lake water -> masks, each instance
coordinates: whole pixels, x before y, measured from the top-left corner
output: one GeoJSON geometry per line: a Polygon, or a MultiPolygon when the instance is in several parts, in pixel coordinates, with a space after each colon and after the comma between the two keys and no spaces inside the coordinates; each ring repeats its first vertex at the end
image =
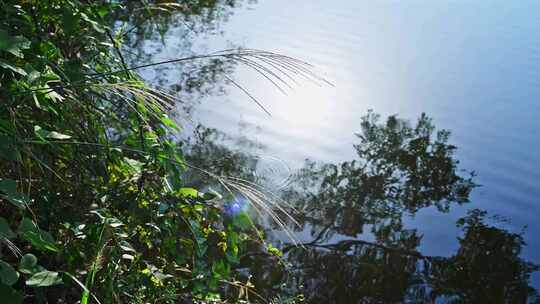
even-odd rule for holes
{"type": "MultiPolygon", "coordinates": [[[[307,61],[315,66],[315,71],[334,85],[317,85],[301,79],[283,94],[251,69],[237,65],[229,76],[243,86],[269,110],[271,117],[253,103],[245,93],[221,78],[203,91],[183,95],[189,105],[189,115],[178,115],[188,134],[198,124],[217,129],[230,139],[223,141],[233,150],[247,153],[258,158],[261,172],[281,178],[302,168],[306,158],[319,162],[336,163],[354,159],[356,155],[353,145],[359,142],[354,133],[360,131],[360,119],[371,109],[385,118],[393,114],[413,122],[424,112],[432,118],[434,126],[452,131],[449,142],[459,147],[454,157],[460,161],[459,168],[476,172],[475,182],[481,185],[473,190],[468,204],[452,205],[448,213],[441,213],[433,205],[404,216],[404,227],[416,229],[422,240],[416,249],[424,255],[449,257],[459,249],[460,229],[455,224],[469,209],[477,208],[506,217],[503,229],[518,233],[524,229],[524,245],[520,257],[540,264],[540,244],[536,236],[540,231],[540,155],[539,151],[540,109],[540,22],[538,1],[437,1],[273,0],[256,2],[242,2],[240,6],[217,12],[217,19],[200,31],[183,22],[173,26],[164,35],[164,45],[156,48],[150,61],[171,59],[194,53],[204,53],[235,47],[258,49],[284,54],[307,61]]],[[[163,70],[145,70],[140,73],[149,80],[161,79],[163,87],[185,82],[185,76],[176,69],[163,70]]],[[[534,273],[530,285],[540,289],[540,275],[534,273]]],[[[299,231],[298,238],[306,242],[312,238],[311,234],[299,231]]],[[[146,49],[152,48],[158,42],[147,42],[146,49]]]]}

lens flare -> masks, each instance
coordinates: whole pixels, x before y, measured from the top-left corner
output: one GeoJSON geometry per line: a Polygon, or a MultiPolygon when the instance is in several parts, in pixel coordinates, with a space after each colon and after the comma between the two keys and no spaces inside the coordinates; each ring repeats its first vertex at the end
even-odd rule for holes
{"type": "Polygon", "coordinates": [[[230,216],[234,216],[239,214],[243,212],[247,212],[249,209],[249,201],[245,198],[241,196],[237,195],[232,201],[228,202],[224,205],[224,209],[225,213],[226,214],[230,216]]]}

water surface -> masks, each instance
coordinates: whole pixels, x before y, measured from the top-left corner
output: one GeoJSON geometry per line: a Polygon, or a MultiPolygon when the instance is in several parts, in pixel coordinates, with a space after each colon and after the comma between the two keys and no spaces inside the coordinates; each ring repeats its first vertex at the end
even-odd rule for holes
{"type": "MultiPolygon", "coordinates": [[[[424,255],[451,257],[461,246],[456,236],[463,235],[462,229],[454,224],[472,208],[478,208],[509,219],[503,225],[505,230],[518,233],[525,227],[523,240],[527,243],[520,255],[524,259],[540,263],[540,244],[535,237],[540,231],[539,179],[540,157],[538,150],[540,79],[540,20],[537,15],[540,1],[374,1],[343,0],[337,1],[307,0],[290,1],[273,0],[243,3],[223,14],[207,28],[200,31],[183,23],[171,27],[164,36],[164,45],[149,58],[154,61],[179,57],[187,54],[214,51],[232,47],[242,47],[267,50],[303,59],[314,65],[317,72],[335,84],[318,86],[302,80],[284,95],[251,69],[237,65],[228,75],[242,85],[269,109],[270,117],[252,102],[244,93],[217,76],[215,82],[191,93],[182,93],[189,108],[189,115],[182,115],[184,109],[179,110],[179,119],[188,133],[200,124],[226,134],[220,139],[232,150],[253,156],[258,162],[258,174],[288,178],[286,172],[297,173],[307,158],[322,163],[339,163],[358,158],[352,145],[359,143],[354,133],[360,131],[360,119],[371,109],[385,117],[395,114],[414,123],[423,112],[432,117],[436,127],[451,130],[451,143],[459,147],[454,157],[460,160],[459,168],[477,172],[475,182],[482,186],[473,190],[468,204],[453,204],[448,213],[441,213],[432,205],[403,216],[406,229],[416,229],[422,240],[417,249],[424,255]]],[[[197,65],[166,70],[144,70],[143,75],[165,86],[185,84],[186,74],[197,69],[197,65]]],[[[314,236],[309,233],[299,233],[298,238],[308,242],[314,236]]],[[[540,288],[540,276],[534,273],[531,285],[540,288]]]]}

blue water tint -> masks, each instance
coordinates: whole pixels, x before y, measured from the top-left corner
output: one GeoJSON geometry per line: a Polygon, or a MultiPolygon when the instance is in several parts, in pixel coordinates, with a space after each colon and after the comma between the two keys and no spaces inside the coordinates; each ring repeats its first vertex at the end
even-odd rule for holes
{"type": "MultiPolygon", "coordinates": [[[[424,1],[300,0],[296,1],[272,0],[245,6],[237,10],[227,23],[221,25],[222,36],[212,34],[194,39],[193,52],[217,50],[234,45],[273,51],[304,59],[315,65],[318,71],[336,86],[318,86],[302,81],[284,95],[247,68],[237,68],[231,77],[239,81],[270,110],[272,116],[268,117],[241,92],[229,86],[225,94],[205,97],[193,110],[192,119],[197,123],[216,128],[231,136],[256,142],[266,154],[284,161],[293,170],[303,167],[305,157],[322,162],[339,162],[353,159],[355,155],[353,147],[361,118],[370,108],[384,116],[395,114],[402,118],[414,121],[423,111],[433,118],[437,127],[452,130],[451,142],[458,147],[457,156],[461,168],[475,171],[478,175],[475,181],[482,186],[472,192],[470,204],[452,207],[449,213],[441,213],[434,208],[427,208],[406,219],[405,226],[419,230],[423,237],[420,249],[426,255],[451,256],[459,246],[455,222],[472,208],[479,208],[508,217],[507,230],[518,232],[525,226],[523,257],[540,264],[540,243],[536,237],[540,232],[540,184],[540,142],[538,133],[540,129],[540,17],[540,1],[424,1]]],[[[179,38],[172,34],[166,37],[167,48],[155,58],[163,59],[178,55],[179,38]]],[[[230,214],[236,214],[247,205],[245,201],[234,199],[226,208],[230,214]]],[[[540,274],[534,273],[533,285],[540,289],[540,274]]],[[[168,80],[173,83],[179,80],[172,73],[168,80]]],[[[238,144],[235,148],[253,151],[238,144]]]]}
{"type": "MultiPolygon", "coordinates": [[[[268,146],[268,152],[295,167],[306,157],[326,161],[349,160],[353,154],[354,132],[358,130],[358,120],[369,108],[384,114],[398,114],[402,118],[415,119],[422,112],[429,113],[438,126],[451,130],[462,167],[476,171],[482,187],[473,192],[470,205],[452,209],[450,215],[428,210],[421,211],[407,225],[418,228],[424,235],[423,250],[427,253],[446,255],[457,248],[455,221],[471,207],[483,208],[493,213],[507,215],[512,219],[510,226],[515,232],[526,226],[525,239],[528,244],[522,255],[534,261],[540,261],[540,244],[534,236],[540,232],[539,214],[540,143],[538,139],[540,104],[540,19],[537,15],[540,5],[537,1],[339,1],[274,1],[259,2],[252,9],[238,12],[225,27],[225,41],[234,41],[248,47],[273,50],[308,60],[335,83],[336,87],[319,87],[303,84],[284,96],[272,89],[263,79],[257,80],[248,71],[240,70],[235,75],[252,93],[268,104],[273,116],[269,119],[239,93],[231,89],[228,103],[214,102],[211,98],[200,110],[200,121],[235,134],[235,120],[262,127],[262,133],[244,132],[268,146]]],[[[206,44],[220,49],[220,43],[212,40],[206,44]]],[[[540,286],[540,275],[533,276],[535,286],[540,286]]]]}

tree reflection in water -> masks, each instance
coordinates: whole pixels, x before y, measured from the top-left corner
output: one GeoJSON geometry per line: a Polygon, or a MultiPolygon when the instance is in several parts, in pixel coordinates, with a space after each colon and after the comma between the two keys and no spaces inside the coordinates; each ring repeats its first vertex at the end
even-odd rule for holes
{"type": "MultiPolygon", "coordinates": [[[[359,143],[354,146],[358,157],[353,160],[335,164],[321,164],[309,161],[295,176],[294,181],[282,196],[300,212],[295,215],[302,225],[298,230],[310,231],[312,239],[301,247],[282,245],[285,262],[276,267],[275,257],[264,253],[264,249],[259,247],[242,259],[242,266],[254,269],[255,276],[251,280],[263,295],[270,297],[277,295],[303,293],[308,303],[432,303],[436,302],[465,303],[526,303],[536,299],[536,292],[529,284],[530,275],[539,268],[519,257],[524,244],[522,234],[508,231],[488,217],[485,211],[473,209],[457,223],[461,230],[458,251],[446,257],[427,256],[418,251],[423,238],[416,230],[405,228],[401,219],[431,206],[442,212],[448,212],[452,205],[467,203],[471,192],[475,186],[473,173],[460,170],[454,155],[456,147],[448,143],[450,132],[443,130],[437,131],[427,115],[422,115],[414,125],[393,115],[381,124],[379,115],[369,112],[361,121],[361,131],[357,134],[359,143]]],[[[187,150],[187,160],[219,174],[251,178],[249,168],[255,167],[258,159],[244,151],[232,151],[228,145],[223,144],[217,131],[200,127],[197,138],[187,150]]],[[[264,227],[270,236],[274,227],[264,227]]]]}
{"type": "MultiPolygon", "coordinates": [[[[457,222],[461,230],[458,250],[443,257],[427,256],[418,251],[423,237],[415,230],[404,227],[403,218],[430,207],[446,213],[452,205],[467,203],[474,187],[473,174],[458,169],[458,161],[454,158],[455,147],[448,143],[449,131],[437,131],[429,118],[423,114],[414,125],[394,116],[381,123],[378,115],[371,112],[361,119],[355,159],[335,164],[323,164],[310,161],[296,174],[290,187],[279,194],[301,212],[295,214],[301,225],[294,229],[310,233],[312,238],[302,248],[283,244],[284,261],[276,266],[276,257],[268,254],[264,247],[254,243],[253,252],[243,257],[240,267],[250,267],[255,275],[251,280],[261,294],[267,298],[303,293],[308,303],[428,303],[441,302],[470,303],[526,303],[536,300],[536,292],[529,284],[529,276],[539,267],[520,258],[521,249],[525,246],[522,235],[505,229],[488,218],[485,212],[474,209],[457,222]]],[[[162,46],[161,41],[170,30],[178,29],[178,56],[192,54],[192,42],[197,36],[217,29],[243,1],[179,1],[180,6],[166,7],[163,1],[150,1],[147,6],[128,5],[116,19],[130,23],[124,49],[128,61],[134,65],[148,62],[162,46]],[[151,19],[145,17],[144,10],[153,10],[151,19]]],[[[190,163],[220,175],[236,176],[250,180],[254,178],[253,170],[261,160],[251,153],[259,148],[248,140],[241,139],[242,150],[234,150],[228,138],[216,130],[198,127],[193,140],[185,148],[186,158],[190,163]]],[[[196,104],[200,96],[222,93],[225,76],[234,69],[235,61],[212,60],[175,66],[161,66],[156,71],[155,83],[176,92],[187,102],[182,111],[190,111],[192,103],[196,104]]],[[[206,176],[191,176],[184,181],[192,185],[206,185],[208,181],[206,176]]],[[[270,240],[276,227],[262,226],[270,240]]]]}
{"type": "MultiPolygon", "coordinates": [[[[200,43],[200,37],[220,35],[223,26],[239,7],[254,5],[258,0],[184,0],[174,1],[150,0],[148,1],[126,1],[121,9],[116,10],[115,24],[123,27],[121,50],[129,66],[139,66],[165,60],[169,60],[220,51],[216,49],[207,50],[200,43]]],[[[186,123],[185,118],[189,117],[194,105],[199,104],[202,98],[212,95],[223,95],[230,85],[227,76],[233,72],[238,64],[237,60],[222,58],[185,61],[179,64],[163,64],[140,70],[150,74],[142,74],[150,83],[160,89],[177,97],[180,101],[174,114],[180,124],[186,123]]],[[[229,43],[229,47],[233,48],[237,45],[229,43]]]]}
{"type": "Polygon", "coordinates": [[[311,303],[397,303],[406,302],[433,303],[437,300],[453,303],[527,303],[527,299],[537,293],[528,284],[530,274],[538,267],[518,257],[524,244],[522,236],[485,223],[485,212],[478,210],[471,210],[468,216],[459,220],[463,235],[459,240],[460,247],[456,253],[449,257],[435,257],[422,255],[415,250],[419,245],[421,237],[414,231],[408,230],[395,231],[392,240],[393,246],[382,245],[378,242],[372,243],[359,240],[346,241],[309,247],[308,249],[292,248],[286,257],[291,264],[292,282],[298,286],[303,285],[302,291],[311,303]]]}

